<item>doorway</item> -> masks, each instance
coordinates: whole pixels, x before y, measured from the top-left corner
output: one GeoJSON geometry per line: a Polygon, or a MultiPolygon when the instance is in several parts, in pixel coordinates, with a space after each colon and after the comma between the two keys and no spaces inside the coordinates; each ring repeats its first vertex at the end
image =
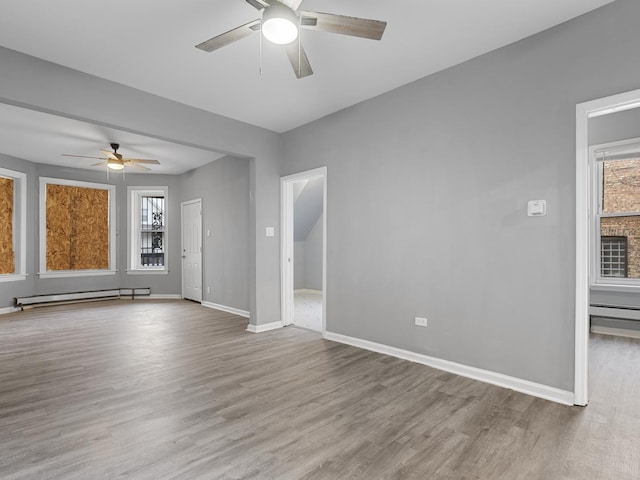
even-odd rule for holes
{"type": "Polygon", "coordinates": [[[590,265],[593,239],[590,233],[592,194],[592,185],[593,179],[589,169],[590,159],[589,119],[625,111],[640,107],[640,90],[628,92],[583,103],[576,105],[576,271],[575,314],[575,359],[574,404],[586,406],[589,400],[588,381],[590,309],[590,265]]]}
{"type": "Polygon", "coordinates": [[[326,235],[327,171],[326,166],[281,178],[282,256],[281,274],[282,282],[282,326],[294,325],[326,334],[326,235]]]}
{"type": "Polygon", "coordinates": [[[181,203],[181,216],[182,222],[181,235],[182,239],[181,243],[182,253],[182,297],[200,303],[202,302],[202,222],[201,199],[197,199],[181,203]]]}

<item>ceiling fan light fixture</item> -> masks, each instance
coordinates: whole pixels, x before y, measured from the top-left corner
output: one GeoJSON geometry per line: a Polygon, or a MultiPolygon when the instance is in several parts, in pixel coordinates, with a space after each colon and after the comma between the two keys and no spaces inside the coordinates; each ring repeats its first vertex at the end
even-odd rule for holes
{"type": "Polygon", "coordinates": [[[125,168],[124,163],[122,159],[114,160],[116,159],[109,159],[107,162],[107,167],[112,170],[121,170],[125,168]]]}
{"type": "Polygon", "coordinates": [[[298,27],[298,20],[294,11],[285,5],[279,4],[275,4],[266,8],[263,13],[261,30],[265,38],[273,43],[280,45],[285,45],[295,41],[299,34],[298,27]]]}

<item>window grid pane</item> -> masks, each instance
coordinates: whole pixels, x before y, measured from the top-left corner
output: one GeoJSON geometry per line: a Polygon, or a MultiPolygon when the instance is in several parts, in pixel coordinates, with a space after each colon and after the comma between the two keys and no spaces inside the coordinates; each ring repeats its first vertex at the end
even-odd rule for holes
{"type": "Polygon", "coordinates": [[[627,277],[627,237],[607,237],[603,236],[601,239],[601,276],[606,277],[614,277],[623,278],[627,277]]]}

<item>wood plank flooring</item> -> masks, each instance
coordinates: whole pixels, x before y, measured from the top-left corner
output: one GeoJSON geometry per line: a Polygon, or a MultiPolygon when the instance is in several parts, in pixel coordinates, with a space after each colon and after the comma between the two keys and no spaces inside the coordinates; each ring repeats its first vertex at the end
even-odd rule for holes
{"type": "Polygon", "coordinates": [[[0,317],[0,479],[28,479],[190,479],[316,479],[451,479],[614,479],[640,479],[640,341],[594,335],[592,345],[592,403],[586,408],[563,406],[412,363],[320,339],[318,334],[293,327],[260,334],[247,333],[245,319],[187,302],[137,300],[48,307],[0,317]]]}

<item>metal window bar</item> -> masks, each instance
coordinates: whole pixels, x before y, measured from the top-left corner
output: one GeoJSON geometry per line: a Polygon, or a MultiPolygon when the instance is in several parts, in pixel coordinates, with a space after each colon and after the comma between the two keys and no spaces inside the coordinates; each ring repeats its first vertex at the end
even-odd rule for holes
{"type": "Polygon", "coordinates": [[[165,198],[161,196],[141,196],[141,203],[140,247],[141,265],[147,267],[153,267],[164,266],[164,240],[165,198]]]}

